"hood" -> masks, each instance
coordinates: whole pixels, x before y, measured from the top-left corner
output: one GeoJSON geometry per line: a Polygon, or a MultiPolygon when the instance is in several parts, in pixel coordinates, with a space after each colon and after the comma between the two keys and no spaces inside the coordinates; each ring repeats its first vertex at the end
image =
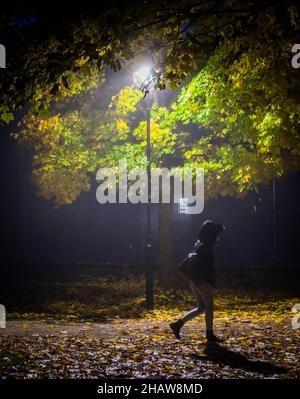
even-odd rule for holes
{"type": "Polygon", "coordinates": [[[210,220],[206,220],[202,225],[200,231],[198,235],[198,239],[202,242],[204,243],[213,244],[216,240],[218,236],[221,232],[225,230],[225,228],[222,224],[218,223],[214,223],[214,222],[210,220]]]}

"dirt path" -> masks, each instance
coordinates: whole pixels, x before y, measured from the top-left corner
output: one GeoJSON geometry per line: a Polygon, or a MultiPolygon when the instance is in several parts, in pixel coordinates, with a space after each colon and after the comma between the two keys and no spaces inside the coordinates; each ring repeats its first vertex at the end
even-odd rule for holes
{"type": "Polygon", "coordinates": [[[299,332],[291,329],[290,319],[279,322],[267,320],[256,322],[244,319],[227,318],[215,320],[215,328],[219,336],[226,339],[222,344],[215,346],[207,345],[204,335],[204,321],[193,321],[183,327],[181,342],[174,338],[167,322],[151,321],[123,321],[111,323],[72,323],[12,320],[7,322],[7,328],[0,330],[0,377],[27,378],[90,378],[135,377],[227,378],[299,378],[299,349],[300,341],[299,332]]]}
{"type": "MultiPolygon", "coordinates": [[[[153,333],[158,334],[164,334],[172,336],[168,322],[154,321],[122,321],[107,323],[93,323],[89,322],[85,323],[81,322],[68,323],[56,321],[47,322],[45,321],[31,321],[9,320],[6,325],[6,329],[0,329],[0,336],[20,336],[38,334],[43,336],[48,335],[54,335],[67,334],[73,336],[89,333],[101,338],[115,338],[119,335],[131,337],[137,334],[143,334],[148,335],[153,333]]],[[[227,337],[232,338],[241,336],[243,334],[254,334],[261,333],[259,335],[276,333],[279,329],[283,333],[285,330],[287,334],[291,329],[289,318],[282,322],[276,323],[267,320],[257,323],[247,319],[239,319],[233,317],[229,318],[215,320],[215,328],[223,338],[227,337]]],[[[190,333],[195,334],[199,334],[199,338],[203,338],[205,329],[204,320],[193,321],[185,325],[182,330],[183,337],[190,333]]]]}

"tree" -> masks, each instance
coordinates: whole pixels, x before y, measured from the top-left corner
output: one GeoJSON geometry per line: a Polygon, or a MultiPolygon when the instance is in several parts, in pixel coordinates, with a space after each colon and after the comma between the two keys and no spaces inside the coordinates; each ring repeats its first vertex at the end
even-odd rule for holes
{"type": "Polygon", "coordinates": [[[300,84],[297,72],[291,66],[291,42],[284,36],[278,21],[274,22],[272,31],[268,24],[263,29],[263,21],[256,21],[261,27],[260,31],[250,35],[246,33],[232,40],[224,40],[204,68],[182,91],[177,102],[173,106],[173,111],[168,118],[183,125],[192,123],[197,127],[196,142],[188,143],[183,158],[188,162],[203,167],[206,173],[206,192],[208,196],[227,195],[239,195],[261,184],[299,169],[300,163],[300,145],[299,104],[300,84]]]}
{"type": "MultiPolygon", "coordinates": [[[[88,191],[99,167],[108,166],[117,170],[119,160],[126,159],[128,171],[139,167],[146,168],[147,162],[145,149],[146,145],[146,127],[143,113],[138,109],[143,95],[140,90],[124,86],[117,95],[112,96],[110,103],[103,109],[93,107],[98,101],[92,101],[91,96],[88,102],[82,103],[78,110],[69,111],[61,115],[57,113],[43,119],[29,111],[25,117],[19,132],[14,134],[19,143],[33,151],[33,164],[32,177],[40,195],[44,198],[54,200],[56,206],[72,203],[80,195],[81,191],[88,191]]],[[[175,150],[176,136],[164,122],[168,113],[167,109],[154,104],[152,110],[151,140],[152,152],[152,167],[165,166],[166,160],[175,150]]],[[[160,217],[162,229],[162,259],[165,266],[169,267],[172,260],[171,251],[171,237],[167,228],[170,224],[170,209],[165,204],[160,212],[160,217]],[[164,252],[168,248],[167,256],[164,252]]],[[[169,273],[165,271],[160,274],[160,283],[171,282],[169,273]]]]}
{"type": "MultiPolygon", "coordinates": [[[[100,166],[116,166],[118,159],[127,158],[130,168],[145,165],[146,126],[139,105],[142,96],[141,92],[131,87],[124,87],[115,95],[109,87],[105,65],[117,69],[122,68],[124,60],[148,52],[157,55],[163,74],[158,74],[156,88],[164,88],[167,81],[174,87],[191,74],[194,66],[197,70],[170,107],[154,105],[152,115],[152,166],[164,166],[181,169],[183,165],[204,167],[206,198],[220,195],[241,195],[263,183],[299,168],[299,80],[291,65],[291,41],[298,29],[299,8],[291,1],[287,7],[280,1],[274,3],[262,2],[250,6],[243,2],[226,1],[220,2],[176,3],[163,11],[155,2],[149,13],[135,14],[137,29],[132,29],[133,20],[122,19],[118,29],[114,20],[114,30],[108,16],[105,32],[111,31],[109,38],[101,31],[92,29],[96,20],[92,18],[87,28],[86,19],[68,46],[62,60],[53,68],[49,66],[49,57],[61,50],[61,43],[56,37],[51,39],[44,48],[38,48],[36,58],[31,54],[29,58],[35,61],[29,68],[31,74],[37,74],[28,94],[32,106],[15,137],[33,150],[33,178],[42,196],[55,201],[56,205],[73,202],[80,194],[81,190],[89,190],[91,180],[100,166]],[[94,43],[94,54],[88,45],[86,52],[83,35],[88,42],[94,43]],[[130,28],[131,35],[123,34],[130,28]],[[206,36],[203,28],[210,29],[206,36]]],[[[23,94],[18,91],[18,100],[14,104],[23,104],[23,94]]],[[[8,103],[2,109],[8,119],[10,110],[8,103]]]]}
{"type": "Polygon", "coordinates": [[[117,71],[131,63],[136,57],[152,56],[161,73],[158,77],[157,86],[163,89],[167,83],[173,87],[178,86],[194,71],[202,67],[216,48],[225,38],[239,37],[244,32],[259,31],[266,24],[271,31],[274,27],[273,19],[280,22],[284,35],[291,38],[297,34],[297,23],[292,26],[292,22],[299,18],[299,7],[295,1],[279,1],[213,0],[143,1],[120,2],[116,1],[102,1],[89,7],[86,3],[70,7],[62,2],[37,3],[29,1],[24,8],[11,6],[3,7],[1,19],[1,32],[6,38],[5,43],[9,50],[7,62],[7,69],[0,84],[0,119],[9,124],[17,111],[26,105],[41,113],[49,110],[52,102],[64,96],[70,87],[69,97],[74,93],[74,80],[77,92],[84,90],[85,86],[81,82],[87,83],[96,72],[105,73],[108,68],[117,71]]]}

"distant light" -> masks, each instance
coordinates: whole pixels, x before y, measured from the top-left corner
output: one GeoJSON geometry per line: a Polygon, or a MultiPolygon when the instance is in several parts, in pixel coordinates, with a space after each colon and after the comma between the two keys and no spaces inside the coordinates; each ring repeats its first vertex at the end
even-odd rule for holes
{"type": "Polygon", "coordinates": [[[179,213],[184,214],[188,213],[187,212],[188,205],[188,201],[187,198],[180,198],[179,205],[179,213]]]}

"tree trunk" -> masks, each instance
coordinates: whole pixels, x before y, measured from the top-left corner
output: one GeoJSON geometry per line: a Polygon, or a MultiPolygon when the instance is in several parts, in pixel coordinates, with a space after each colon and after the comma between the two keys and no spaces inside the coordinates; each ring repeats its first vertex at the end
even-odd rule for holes
{"type": "Polygon", "coordinates": [[[159,230],[159,258],[160,262],[159,277],[159,286],[164,289],[172,288],[172,276],[174,273],[173,239],[172,234],[172,203],[160,203],[158,212],[159,230]]]}
{"type": "Polygon", "coordinates": [[[172,203],[160,203],[158,212],[159,232],[159,258],[160,262],[159,277],[159,287],[163,289],[176,289],[184,287],[184,283],[176,271],[176,266],[174,258],[173,236],[172,203]]]}

